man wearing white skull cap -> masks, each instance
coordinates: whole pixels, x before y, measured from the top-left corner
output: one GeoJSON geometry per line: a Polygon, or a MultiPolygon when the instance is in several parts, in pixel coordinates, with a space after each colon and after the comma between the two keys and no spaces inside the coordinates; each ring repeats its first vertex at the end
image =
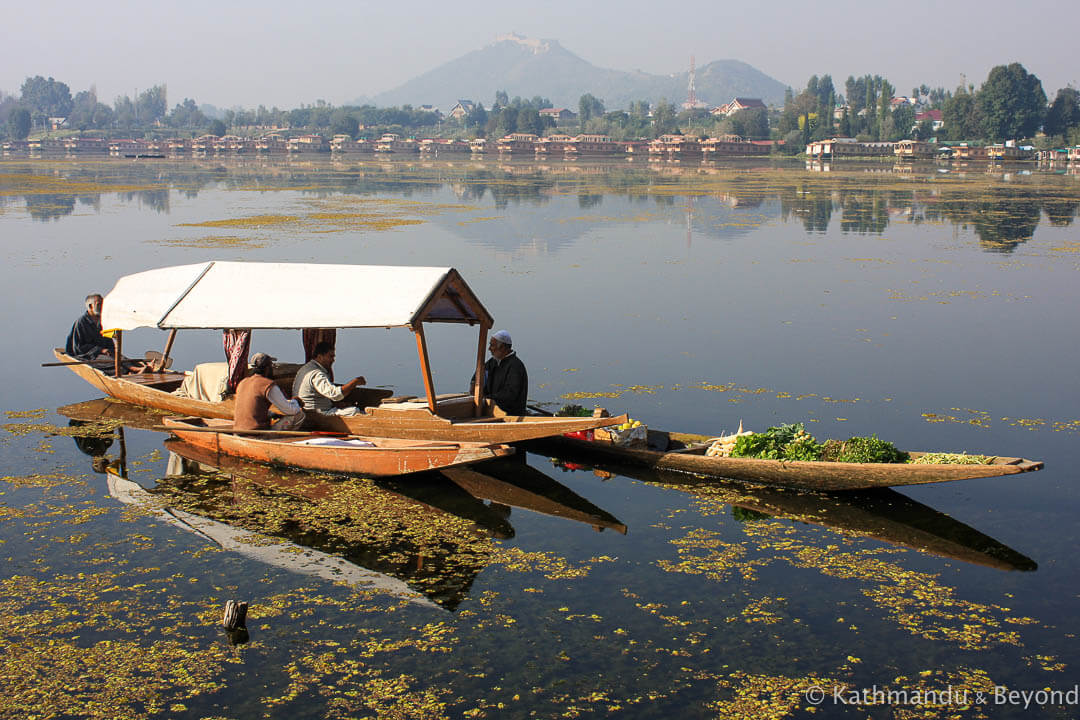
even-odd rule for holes
{"type": "MultiPolygon", "coordinates": [[[[489,344],[489,350],[492,356],[485,362],[483,388],[484,394],[501,410],[508,415],[527,415],[527,391],[528,381],[526,368],[512,347],[511,335],[503,329],[492,334],[489,344]]],[[[475,375],[471,382],[470,387],[475,386],[475,375]]]]}

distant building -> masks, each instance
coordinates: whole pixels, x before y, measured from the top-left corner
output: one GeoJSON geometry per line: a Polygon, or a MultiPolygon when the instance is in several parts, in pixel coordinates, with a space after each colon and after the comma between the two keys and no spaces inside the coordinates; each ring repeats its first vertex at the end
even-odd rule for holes
{"type": "Polygon", "coordinates": [[[577,114],[566,108],[545,108],[538,111],[541,117],[549,117],[555,121],[556,125],[571,124],[577,120],[577,114]]]}
{"type": "Polygon", "coordinates": [[[429,104],[425,104],[420,106],[416,108],[418,111],[423,112],[431,113],[435,115],[437,119],[441,119],[443,117],[442,113],[438,108],[434,106],[429,104]]]}
{"type": "Polygon", "coordinates": [[[737,97],[728,103],[715,108],[710,113],[716,116],[722,116],[729,117],[740,110],[756,108],[766,108],[766,106],[760,98],[754,98],[737,97]]]}
{"type": "Polygon", "coordinates": [[[476,106],[471,100],[460,100],[448,111],[448,116],[455,119],[462,120],[472,112],[476,106]]]}
{"type": "Polygon", "coordinates": [[[943,115],[942,110],[936,109],[921,112],[916,114],[915,119],[917,124],[925,120],[929,120],[932,121],[932,128],[935,132],[939,130],[943,127],[943,115]]]}

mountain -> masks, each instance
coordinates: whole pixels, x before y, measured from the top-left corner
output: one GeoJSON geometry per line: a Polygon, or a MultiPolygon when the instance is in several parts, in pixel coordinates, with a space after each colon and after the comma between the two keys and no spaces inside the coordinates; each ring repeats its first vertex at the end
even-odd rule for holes
{"type": "MultiPolygon", "coordinates": [[[[538,40],[507,34],[492,44],[446,63],[369,100],[379,106],[432,104],[446,111],[460,99],[470,99],[490,107],[497,91],[505,90],[509,97],[531,98],[538,95],[550,99],[555,106],[576,110],[581,94],[590,93],[602,100],[607,109],[627,109],[632,101],[647,100],[654,103],[662,99],[678,104],[686,100],[689,74],[655,75],[639,71],[624,71],[599,68],[565,49],[556,40],[538,40]]],[[[737,96],[761,98],[766,104],[782,102],[786,86],[748,64],[735,60],[717,60],[697,69],[695,84],[698,99],[712,106],[723,104],[737,96]]]]}

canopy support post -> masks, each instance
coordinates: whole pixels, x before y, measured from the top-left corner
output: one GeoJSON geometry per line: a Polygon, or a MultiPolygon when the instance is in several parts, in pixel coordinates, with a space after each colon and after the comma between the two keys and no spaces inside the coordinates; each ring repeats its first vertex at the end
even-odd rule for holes
{"type": "Polygon", "coordinates": [[[164,371],[164,370],[168,364],[170,353],[178,330],[174,328],[170,330],[162,355],[160,363],[159,371],[164,371]]]}
{"type": "Polygon", "coordinates": [[[115,377],[119,378],[122,374],[122,330],[116,330],[113,337],[114,347],[114,369],[115,377]]]}
{"type": "Polygon", "coordinates": [[[476,379],[473,390],[474,417],[479,417],[483,415],[482,405],[484,398],[483,390],[484,380],[484,372],[485,350],[487,342],[487,338],[488,326],[481,324],[480,328],[475,375],[476,379]]]}
{"type": "Polygon", "coordinates": [[[436,414],[437,407],[434,387],[422,323],[419,321],[413,329],[416,337],[418,353],[420,361],[422,374],[428,401],[429,410],[434,414],[436,414]]]}

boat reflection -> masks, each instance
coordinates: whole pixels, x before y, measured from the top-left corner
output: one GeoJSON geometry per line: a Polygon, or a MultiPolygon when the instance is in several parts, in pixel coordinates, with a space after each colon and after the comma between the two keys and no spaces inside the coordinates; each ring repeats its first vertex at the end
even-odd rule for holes
{"type": "Polygon", "coordinates": [[[508,518],[515,507],[626,534],[625,524],[540,471],[520,461],[495,462],[399,479],[390,478],[371,480],[304,473],[215,455],[172,438],[164,442],[169,454],[166,471],[153,487],[145,488],[127,478],[125,428],[105,422],[114,419],[142,429],[160,427],[160,414],[111,400],[98,400],[61,407],[57,411],[79,423],[100,423],[101,431],[92,442],[77,438],[80,450],[95,457],[94,468],[107,473],[110,494],[121,502],[144,505],[165,522],[197,534],[223,548],[276,567],[366,589],[383,591],[408,600],[454,610],[468,595],[474,580],[498,552],[497,540],[512,538],[516,534],[508,518]]]}
{"type": "MultiPolygon", "coordinates": [[[[947,515],[891,489],[821,493],[703,478],[683,473],[647,468],[604,464],[605,471],[650,483],[662,485],[700,497],[717,498],[731,506],[733,515],[740,520],[775,518],[794,520],[905,547],[929,554],[1001,570],[1016,571],[1036,571],[1038,566],[1035,561],[985,534],[947,515]]],[[[574,469],[586,467],[573,465],[574,469]]]]}

